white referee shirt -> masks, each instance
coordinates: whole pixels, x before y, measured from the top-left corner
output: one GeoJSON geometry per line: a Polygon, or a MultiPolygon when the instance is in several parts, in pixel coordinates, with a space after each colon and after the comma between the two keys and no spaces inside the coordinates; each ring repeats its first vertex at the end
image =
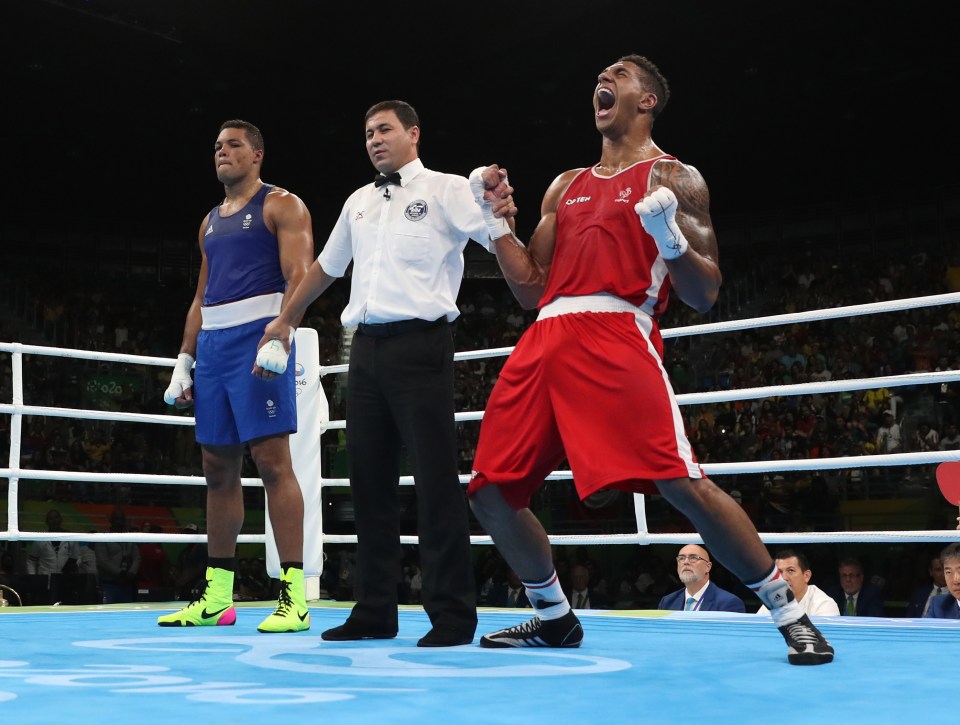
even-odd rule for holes
{"type": "MultiPolygon", "coordinates": [[[[808,585],[807,589],[802,599],[798,602],[805,613],[809,615],[824,616],[840,616],[839,607],[834,599],[814,585],[808,585]]],[[[759,614],[768,613],[767,607],[761,605],[757,612],[759,614]]]]}
{"type": "Polygon", "coordinates": [[[444,315],[452,322],[459,314],[456,302],[464,270],[463,250],[470,239],[480,242],[488,251],[495,251],[466,177],[427,170],[420,159],[415,159],[400,169],[401,186],[390,184],[377,188],[371,183],[355,191],[347,200],[318,260],[324,271],[333,277],[343,277],[352,259],[354,263],[349,301],[341,316],[343,327],[353,327],[360,323],[383,323],[417,318],[434,321],[444,315]]]}

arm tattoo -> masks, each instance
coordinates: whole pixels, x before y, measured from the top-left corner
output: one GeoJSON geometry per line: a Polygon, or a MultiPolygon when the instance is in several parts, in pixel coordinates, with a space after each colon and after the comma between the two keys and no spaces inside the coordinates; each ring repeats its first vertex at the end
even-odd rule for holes
{"type": "Polygon", "coordinates": [[[710,258],[716,259],[716,242],[709,211],[709,192],[703,178],[695,168],[687,166],[677,161],[665,161],[655,165],[651,177],[651,186],[660,185],[668,187],[674,192],[678,201],[677,222],[691,246],[699,253],[710,258]]]}

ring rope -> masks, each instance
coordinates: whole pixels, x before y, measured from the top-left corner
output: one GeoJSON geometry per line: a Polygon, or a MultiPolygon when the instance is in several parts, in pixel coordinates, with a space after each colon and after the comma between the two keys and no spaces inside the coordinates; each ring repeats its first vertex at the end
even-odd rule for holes
{"type": "MultiPolygon", "coordinates": [[[[675,396],[679,406],[785,396],[794,396],[868,389],[917,385],[929,385],[960,380],[960,371],[949,370],[875,377],[845,379],[808,383],[802,383],[683,394],[675,396]]],[[[0,404],[0,413],[56,417],[67,417],[124,422],[163,423],[175,425],[195,425],[194,417],[175,415],[130,413],[16,404],[0,404]]],[[[464,411],[455,414],[455,421],[481,420],[485,411],[464,411]]],[[[345,420],[328,421],[321,426],[324,430],[345,428],[345,420]]]]}
{"type": "MultiPolygon", "coordinates": [[[[49,532],[21,532],[16,529],[16,497],[18,479],[185,485],[205,485],[204,477],[58,471],[19,468],[13,461],[14,445],[19,451],[20,417],[27,415],[178,425],[194,425],[194,418],[181,415],[143,414],[24,405],[22,395],[22,354],[34,354],[110,362],[171,367],[177,359],[0,342],[0,351],[14,354],[14,403],[0,405],[0,413],[12,415],[15,422],[11,429],[11,466],[0,470],[0,476],[10,479],[8,539],[49,540],[49,532]]],[[[939,371],[870,378],[860,378],[677,395],[678,405],[686,405],[914,385],[929,385],[960,380],[960,371],[939,371]]],[[[662,330],[662,338],[759,328],[960,303],[960,292],[715,323],[709,323],[662,330]]],[[[701,465],[707,475],[716,475],[917,465],[960,460],[960,451],[926,452],[770,461],[749,461],[701,465]]],[[[960,538],[960,531],[939,531],[776,533],[760,534],[765,542],[846,541],[950,541],[960,538]]],[[[701,541],[697,534],[656,534],[640,531],[635,534],[607,535],[549,535],[552,544],[605,543],[677,543],[701,541]]],[[[204,534],[91,534],[58,532],[58,539],[85,541],[206,541],[204,534]]],[[[513,346],[454,353],[457,361],[510,355],[513,346]]],[[[356,543],[356,535],[323,534],[323,541],[331,543],[356,543]]],[[[454,415],[457,422],[481,420],[485,411],[462,411],[454,415]]],[[[348,364],[321,366],[320,376],[347,372],[348,364]]],[[[320,479],[321,486],[349,486],[349,478],[320,479]]],[[[559,470],[547,475],[546,480],[572,479],[572,472],[559,470]]],[[[266,535],[240,535],[239,542],[263,543],[266,535]]],[[[325,422],[321,430],[344,429],[345,420],[325,422]]],[[[260,478],[243,478],[243,486],[263,486],[260,478]]],[[[485,544],[493,543],[489,536],[472,536],[472,543],[485,544]]],[[[638,529],[645,523],[641,504],[637,504],[638,529]]],[[[418,543],[418,536],[401,536],[402,543],[418,543]]],[[[399,478],[402,485],[413,485],[412,475],[399,478]]],[[[470,476],[460,475],[460,482],[466,485],[470,476]]]]}

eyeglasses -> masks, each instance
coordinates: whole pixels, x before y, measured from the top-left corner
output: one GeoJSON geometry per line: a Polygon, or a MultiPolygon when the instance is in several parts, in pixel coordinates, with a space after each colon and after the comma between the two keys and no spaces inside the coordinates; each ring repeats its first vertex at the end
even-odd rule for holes
{"type": "Polygon", "coordinates": [[[702,561],[709,561],[706,559],[696,554],[685,555],[681,554],[676,556],[676,560],[679,564],[685,561],[689,561],[692,563],[696,563],[702,561]]]}

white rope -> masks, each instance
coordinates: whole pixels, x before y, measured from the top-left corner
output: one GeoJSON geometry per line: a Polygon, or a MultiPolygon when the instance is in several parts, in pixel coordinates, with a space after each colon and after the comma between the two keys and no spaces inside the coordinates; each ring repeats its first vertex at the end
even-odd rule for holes
{"type": "MultiPolygon", "coordinates": [[[[825,309],[714,323],[707,323],[661,330],[661,337],[665,339],[688,336],[766,327],[787,325],[802,322],[812,322],[856,316],[914,309],[924,307],[954,304],[960,302],[960,293],[946,293],[889,301],[845,306],[825,309]]],[[[458,361],[492,357],[507,356],[515,349],[511,346],[455,353],[454,359],[458,361]]],[[[321,367],[321,375],[347,372],[348,365],[344,364],[321,367]]]]}
{"type": "MultiPolygon", "coordinates": [[[[676,395],[677,403],[682,406],[742,400],[818,394],[915,385],[929,385],[960,380],[960,371],[949,370],[869,378],[861,378],[819,382],[768,386],[676,395]]],[[[175,425],[195,425],[195,419],[191,416],[134,413],[40,406],[0,404],[0,413],[116,421],[122,422],[161,423],[175,425]]],[[[455,414],[455,422],[482,420],[485,411],[463,411],[455,414]]],[[[322,426],[324,430],[343,429],[346,425],[346,420],[332,420],[322,426]]]]}
{"type": "Polygon", "coordinates": [[[0,342],[0,352],[31,354],[109,362],[170,367],[174,366],[178,362],[176,358],[157,357],[115,353],[100,351],[83,350],[32,345],[17,343],[6,343],[0,342]]]}
{"type": "MultiPolygon", "coordinates": [[[[142,542],[157,542],[161,543],[180,542],[199,542],[204,543],[208,540],[206,534],[159,534],[139,532],[91,532],[87,533],[69,532],[56,532],[55,540],[60,541],[96,542],[100,541],[137,543],[142,542]]],[[[6,539],[11,540],[34,541],[49,541],[55,538],[47,531],[35,532],[20,531],[7,533],[6,539]]],[[[241,534],[238,539],[238,543],[265,543],[266,538],[265,534],[241,534]]]]}
{"type": "Polygon", "coordinates": [[[661,331],[661,336],[665,339],[675,337],[785,325],[801,322],[810,322],[871,314],[875,314],[914,309],[924,307],[954,304],[960,302],[960,292],[934,295],[824,309],[715,323],[699,324],[661,331]]]}
{"type": "Polygon", "coordinates": [[[960,370],[943,371],[916,373],[870,378],[842,379],[829,381],[769,386],[676,395],[679,405],[686,405],[752,399],[816,394],[912,385],[927,385],[960,380],[960,370]]]}
{"type": "MultiPolygon", "coordinates": [[[[18,468],[0,468],[0,477],[40,480],[82,482],[125,483],[148,484],[198,485],[205,485],[205,479],[201,476],[188,476],[176,475],[90,472],[33,469],[18,468]]],[[[244,486],[262,486],[262,478],[242,478],[240,483],[244,486]]]]}
{"type": "MultiPolygon", "coordinates": [[[[960,380],[960,370],[941,371],[905,374],[872,378],[861,378],[734,389],[696,393],[680,394],[675,397],[679,405],[684,406],[733,401],[842,392],[858,390],[898,387],[912,385],[929,385],[960,380]]],[[[471,411],[455,414],[456,421],[482,420],[485,411],[471,411]]]]}
{"type": "MultiPolygon", "coordinates": [[[[7,468],[0,468],[0,477],[8,478],[8,530],[0,533],[8,539],[52,540],[49,532],[23,532],[18,529],[18,483],[20,479],[174,485],[205,485],[204,477],[25,469],[18,467],[22,416],[27,415],[172,425],[195,425],[194,418],[181,415],[146,414],[25,405],[23,401],[22,355],[32,354],[118,363],[173,367],[177,359],[0,342],[0,351],[13,354],[13,404],[0,403],[0,414],[12,415],[10,460],[7,468]]],[[[960,371],[953,370],[775,386],[769,386],[678,395],[678,405],[688,405],[914,385],[927,385],[960,380],[960,371]]],[[[960,302],[960,292],[716,323],[701,324],[660,331],[663,339],[906,310],[960,302]]],[[[711,475],[918,465],[960,460],[960,450],[828,458],[703,464],[704,473],[711,475]]],[[[760,533],[764,543],[899,541],[960,541],[960,530],[933,531],[811,532],[760,533]]],[[[652,534],[642,531],[631,534],[609,535],[550,535],[551,543],[559,545],[606,544],[703,543],[697,534],[652,534]]],[[[83,541],[130,541],[135,542],[206,541],[204,534],[90,533],[57,532],[57,539],[83,541]]],[[[455,353],[455,361],[508,356],[513,346],[455,353]]],[[[326,543],[356,543],[356,535],[323,534],[326,543]]],[[[482,420],[484,411],[464,411],[455,414],[456,422],[482,420]]],[[[348,364],[321,367],[320,376],[347,372],[348,364]]],[[[321,479],[322,487],[350,486],[349,478],[321,479]]],[[[240,535],[240,543],[264,543],[266,534],[240,535]]],[[[547,480],[571,480],[572,472],[559,470],[547,475],[547,480]]],[[[345,420],[325,423],[322,430],[345,429],[345,420]]],[[[263,486],[260,478],[243,478],[243,486],[263,486]]],[[[472,536],[474,544],[493,544],[489,536],[472,536]]],[[[646,528],[642,505],[637,505],[637,521],[646,528]]],[[[418,544],[418,536],[400,536],[404,544],[418,544]]],[[[414,485],[413,476],[400,477],[401,485],[414,485]]],[[[459,481],[466,486],[470,476],[462,475],[459,481]]]]}
{"type": "Polygon", "coordinates": [[[0,404],[0,413],[17,414],[37,416],[75,418],[95,420],[104,420],[124,422],[161,423],[175,425],[194,425],[195,421],[193,417],[171,415],[131,413],[40,406],[0,404]]]}
{"type": "MultiPolygon", "coordinates": [[[[960,449],[940,451],[916,452],[808,459],[793,459],[720,463],[705,463],[700,465],[708,475],[719,475],[769,473],[789,471],[833,470],[930,464],[948,461],[960,461],[960,449]]],[[[563,480],[572,479],[572,472],[567,470],[557,470],[548,475],[547,480],[563,480]]],[[[349,478],[322,479],[323,486],[349,486],[349,478]]],[[[414,476],[401,476],[400,481],[401,485],[414,485],[414,476]]],[[[469,483],[470,475],[460,475],[460,481],[463,485],[469,483]]]]}
{"type": "MultiPolygon", "coordinates": [[[[960,541],[960,530],[914,530],[910,531],[884,531],[880,532],[856,531],[762,533],[761,538],[765,544],[866,542],[945,542],[960,541]]],[[[661,544],[704,544],[699,534],[681,533],[635,533],[631,534],[561,535],[549,535],[550,544],[560,546],[624,544],[646,545],[661,544]]],[[[358,542],[356,535],[341,535],[329,534],[324,536],[325,543],[346,544],[358,542]]],[[[471,543],[477,545],[493,545],[492,537],[473,534],[471,543]]],[[[418,544],[418,536],[402,535],[399,540],[404,544],[418,544]]]]}
{"type": "Polygon", "coordinates": [[[852,457],[839,457],[808,459],[793,459],[769,461],[718,463],[706,463],[701,466],[707,474],[760,473],[782,471],[799,471],[916,465],[960,460],[960,450],[939,451],[868,455],[852,457]]]}

